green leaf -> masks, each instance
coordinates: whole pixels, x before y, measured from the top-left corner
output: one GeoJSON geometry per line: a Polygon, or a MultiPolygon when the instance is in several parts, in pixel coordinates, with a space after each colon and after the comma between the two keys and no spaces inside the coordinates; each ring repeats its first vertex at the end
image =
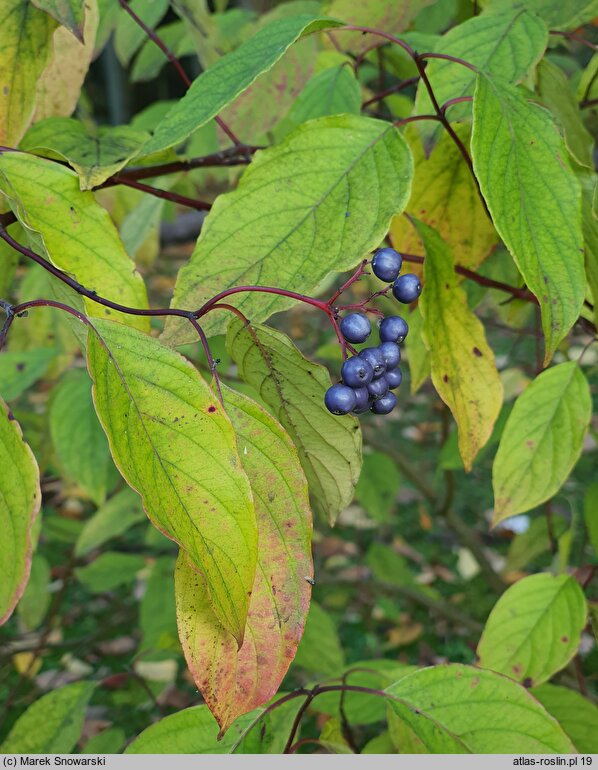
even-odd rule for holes
{"type": "Polygon", "coordinates": [[[400,484],[400,475],[394,462],[386,455],[380,452],[372,452],[364,455],[363,462],[363,469],[358,483],[355,489],[355,498],[370,516],[381,522],[389,522],[392,513],[396,506],[396,499],[400,484]]]}
{"type": "Polygon", "coordinates": [[[330,616],[319,604],[312,600],[303,635],[294,660],[294,665],[304,669],[313,674],[335,676],[342,670],[345,664],[345,658],[334,622],[330,616]]]}
{"type": "Polygon", "coordinates": [[[96,687],[96,683],[83,681],[71,684],[46,694],[37,700],[19,717],[4,742],[0,746],[0,751],[6,754],[67,754],[71,752],[79,738],[84,724],[86,707],[96,687]]]}
{"type": "Polygon", "coordinates": [[[296,447],[309,484],[310,493],[320,511],[333,523],[340,511],[352,501],[361,466],[361,434],[358,421],[352,416],[338,417],[330,414],[324,406],[324,395],[331,382],[326,368],[306,359],[287,336],[269,327],[256,325],[246,326],[235,318],[230,324],[227,339],[227,349],[238,367],[240,377],[253,387],[288,432],[296,447]]]}
{"type": "Polygon", "coordinates": [[[532,690],[532,694],[559,723],[571,740],[579,753],[598,754],[598,708],[578,692],[565,687],[549,684],[544,684],[532,690]]]}
{"type": "Polygon", "coordinates": [[[580,455],[584,437],[590,421],[592,408],[589,386],[580,368],[573,361],[557,365],[541,373],[517,399],[505,427],[493,465],[493,483],[495,503],[493,525],[511,516],[528,510],[553,497],[566,480],[580,455]]]}
{"type": "Polygon", "coordinates": [[[135,156],[148,137],[146,132],[133,129],[129,126],[99,127],[91,134],[80,121],[66,117],[51,117],[36,123],[30,128],[20,144],[20,148],[31,152],[40,150],[49,151],[58,155],[59,159],[65,159],[78,174],[81,190],[89,190],[100,185],[126,165],[131,158],[135,156]]]}
{"type": "Polygon", "coordinates": [[[479,76],[474,101],[474,123],[472,139],[472,153],[475,172],[497,230],[511,253],[528,286],[539,300],[546,343],[545,364],[549,362],[557,346],[577,319],[584,299],[583,244],[581,228],[581,188],[567,160],[567,150],[548,112],[528,100],[515,89],[479,76]]]}
{"type": "Polygon", "coordinates": [[[320,117],[344,113],[359,114],[361,110],[361,88],[351,68],[345,64],[327,68],[312,77],[296,99],[287,115],[274,130],[274,135],[277,141],[281,140],[304,122],[320,117]]]}
{"type": "MultiPolygon", "coordinates": [[[[162,68],[168,61],[162,50],[157,46],[153,40],[147,39],[136,58],[131,73],[132,82],[150,81],[157,78],[162,68]]],[[[180,20],[172,22],[161,27],[156,31],[162,41],[178,58],[194,53],[194,47],[190,37],[186,32],[184,22],[180,20]]]]}
{"type": "MultiPolygon", "coordinates": [[[[189,263],[179,272],[172,306],[196,308],[216,293],[238,285],[256,284],[307,293],[318,288],[332,271],[348,270],[383,239],[392,216],[401,212],[407,202],[412,174],[411,154],[402,137],[391,124],[363,117],[346,115],[317,119],[301,126],[280,145],[257,153],[234,192],[219,196],[204,223],[201,234],[189,263]]],[[[250,292],[226,299],[241,309],[253,323],[262,321],[274,313],[296,304],[296,300],[260,292],[250,292]]],[[[166,339],[181,342],[191,339],[179,323],[167,323],[166,339]]],[[[226,319],[221,312],[217,318],[205,320],[206,334],[223,332],[226,319]]]]}
{"type": "Polygon", "coordinates": [[[598,187],[598,176],[587,168],[577,167],[577,175],[582,185],[582,225],[585,249],[585,265],[588,284],[594,300],[594,322],[598,324],[598,276],[598,220],[593,209],[598,187]]]}
{"type": "Polygon", "coordinates": [[[233,428],[214,394],[189,362],[154,339],[134,329],[109,321],[94,321],[98,334],[90,331],[88,342],[88,364],[94,383],[94,400],[96,409],[109,440],[115,462],[128,483],[141,494],[146,512],[156,527],[187,551],[194,567],[205,575],[213,608],[220,622],[241,642],[255,573],[257,537],[250,487],[237,453],[233,428]]]}
{"type": "Polygon", "coordinates": [[[219,727],[206,705],[202,705],[185,709],[164,718],[144,730],[124,751],[128,754],[228,754],[241,733],[241,729],[235,725],[218,741],[219,727]]]}
{"type": "Polygon", "coordinates": [[[477,454],[490,437],[502,404],[503,388],[496,366],[493,353],[487,342],[482,324],[469,308],[464,290],[459,284],[453,268],[452,254],[437,232],[422,223],[417,222],[416,226],[424,245],[426,259],[424,265],[424,288],[420,302],[423,319],[424,341],[430,352],[432,380],[439,395],[451,410],[459,431],[459,449],[466,470],[470,470],[477,454]]]}
{"type": "Polygon", "coordinates": [[[91,382],[85,371],[70,371],[61,381],[53,392],[49,413],[49,419],[51,438],[60,463],[69,478],[82,487],[89,496],[97,505],[101,505],[105,499],[113,466],[107,441],[95,413],[91,393],[91,382]]]}
{"type": "Polygon", "coordinates": [[[241,462],[250,482],[255,502],[259,545],[257,568],[250,602],[244,643],[239,649],[235,639],[222,627],[207,600],[204,582],[190,567],[184,553],[178,559],[175,583],[179,634],[187,662],[196,683],[223,731],[240,715],[262,705],[275,695],[297,650],[309,607],[313,569],[311,554],[311,515],[306,481],[295,448],[284,429],[261,407],[246,396],[225,387],[223,391],[225,407],[235,430],[241,462]]]}
{"type": "Polygon", "coordinates": [[[569,739],[558,724],[526,690],[515,682],[493,672],[459,664],[451,664],[425,668],[403,678],[386,690],[398,700],[389,700],[390,706],[421,742],[426,753],[467,753],[490,754],[503,752],[507,746],[515,754],[573,753],[573,747],[569,739]]]}
{"type": "Polygon", "coordinates": [[[61,25],[69,29],[78,40],[83,44],[83,32],[85,16],[85,3],[81,0],[32,0],[33,5],[50,15],[53,18],[61,25]]]}
{"type": "Polygon", "coordinates": [[[0,46],[0,145],[16,146],[24,133],[33,116],[36,93],[36,82],[49,60],[52,52],[52,36],[57,24],[47,14],[35,8],[30,0],[4,0],[0,9],[0,27],[2,31],[0,46]]]}
{"type": "Polygon", "coordinates": [[[84,567],[76,568],[75,573],[78,581],[92,593],[100,593],[110,591],[120,586],[133,582],[138,572],[145,567],[145,559],[140,555],[107,551],[98,556],[94,561],[84,567]]]}
{"type": "Polygon", "coordinates": [[[165,657],[172,657],[172,652],[177,653],[177,659],[181,654],[181,646],[178,639],[175,600],[175,586],[174,579],[175,559],[169,555],[156,560],[148,580],[146,590],[142,599],[140,609],[140,627],[143,639],[140,649],[144,660],[161,660],[165,657]]]}
{"type": "Polygon", "coordinates": [[[126,735],[124,730],[119,727],[111,727],[104,730],[87,741],[81,752],[83,754],[117,754],[122,753],[122,749],[126,742],[126,735]]]}
{"type": "MultiPolygon", "coordinates": [[[[19,254],[5,241],[1,239],[0,246],[0,298],[6,298],[10,295],[12,286],[14,280],[19,259],[19,254]]],[[[14,223],[7,228],[7,232],[14,238],[18,240],[22,237],[22,230],[19,223],[14,223]]]]}
{"type": "Polygon", "coordinates": [[[503,674],[528,686],[541,684],[566,665],[576,652],[587,617],[587,608],[583,591],[575,579],[568,575],[553,575],[546,572],[524,578],[513,585],[501,596],[489,616],[477,648],[480,666],[503,674]]]}
{"type": "MultiPolygon", "coordinates": [[[[456,263],[474,269],[486,258],[498,240],[496,232],[483,207],[475,181],[457,146],[445,131],[428,160],[419,139],[414,131],[408,133],[415,164],[413,189],[406,210],[413,216],[436,230],[452,249],[456,263]]],[[[404,252],[420,254],[422,246],[416,230],[406,217],[398,216],[393,220],[391,231],[394,243],[404,252]]],[[[470,129],[466,126],[455,126],[455,131],[465,146],[469,147],[470,129]]]]}
{"type": "Polygon", "coordinates": [[[590,542],[596,554],[598,555],[598,482],[594,482],[585,491],[583,506],[584,518],[590,542]]]}
{"type": "MultiPolygon", "coordinates": [[[[123,8],[119,14],[114,36],[114,45],[115,51],[122,65],[126,66],[134,54],[145,41],[147,36],[143,28],[139,26],[123,8]]],[[[168,10],[169,6],[169,0],[132,0],[130,7],[136,14],[149,28],[154,29],[159,23],[168,10]]]]}
{"type": "Polygon", "coordinates": [[[0,399],[0,466],[2,470],[0,477],[0,573],[3,577],[0,583],[0,624],[6,622],[24,591],[29,576],[32,549],[30,537],[30,531],[40,506],[41,498],[38,467],[30,448],[24,441],[20,427],[4,403],[0,399]]]}
{"type": "MultiPolygon", "coordinates": [[[[511,542],[507,555],[507,559],[504,569],[505,573],[519,571],[532,564],[542,555],[550,553],[551,539],[548,524],[545,516],[531,520],[528,530],[516,535],[511,542]]],[[[557,540],[568,528],[566,520],[561,516],[553,514],[551,523],[552,533],[557,540]]]]}
{"type": "Polygon", "coordinates": [[[409,369],[411,384],[411,393],[415,394],[428,378],[431,373],[431,368],[430,355],[425,345],[423,337],[423,318],[418,304],[406,317],[409,327],[409,337],[405,344],[409,369]]]}
{"type": "MultiPolygon", "coordinates": [[[[28,232],[34,248],[48,257],[53,264],[73,276],[87,288],[121,304],[139,308],[147,308],[147,298],[144,284],[133,263],[127,255],[107,211],[97,204],[91,192],[81,192],[76,172],[60,164],[21,152],[0,152],[0,191],[6,195],[17,216],[28,232]]],[[[85,306],[89,315],[114,318],[140,329],[149,329],[148,318],[124,315],[86,299],[85,306]]]]}
{"type": "Polygon", "coordinates": [[[120,536],[132,526],[144,520],[145,518],[140,496],[128,487],[116,494],[100,507],[90,519],[86,521],[77,541],[74,554],[79,557],[100,546],[110,539],[120,536]]]}
{"type": "Polygon", "coordinates": [[[56,356],[56,350],[49,348],[39,348],[23,351],[8,351],[0,352],[0,395],[7,401],[13,400],[19,396],[38,380],[44,376],[51,362],[56,356]]]}
{"type": "Polygon", "coordinates": [[[33,554],[29,579],[26,588],[17,606],[17,614],[26,631],[32,631],[36,629],[45,617],[51,600],[51,595],[48,590],[51,577],[50,566],[47,560],[39,554],[33,554]]]}
{"type": "Polygon", "coordinates": [[[580,164],[593,169],[592,151],[594,143],[592,136],[584,125],[578,103],[569,84],[568,79],[560,68],[547,59],[543,59],[540,63],[537,70],[537,90],[542,103],[550,110],[557,120],[564,134],[566,145],[574,159],[580,164]]]}
{"type": "MultiPolygon", "coordinates": [[[[562,0],[558,3],[553,0],[518,0],[517,5],[524,5],[527,10],[536,14],[542,18],[550,28],[561,30],[572,30],[594,19],[598,14],[598,0],[562,0]]],[[[513,0],[490,0],[486,5],[492,9],[513,8],[513,0]]]]}
{"type": "Polygon", "coordinates": [[[221,58],[211,67],[196,78],[183,98],[178,101],[156,128],[153,137],[144,148],[145,155],[172,147],[186,139],[198,128],[216,116],[227,105],[255,81],[258,76],[271,68],[297,39],[312,32],[332,27],[340,23],[323,17],[301,15],[280,19],[262,29],[233,52],[221,58]]]}
{"type": "MultiPolygon", "coordinates": [[[[543,55],[548,41],[548,30],[542,21],[526,10],[509,9],[502,12],[490,12],[475,16],[449,30],[436,45],[435,51],[465,60],[497,83],[520,83],[543,55]]],[[[431,59],[426,70],[438,102],[441,106],[450,99],[473,95],[476,78],[476,72],[460,64],[444,59],[431,59]]],[[[428,150],[438,141],[444,130],[440,124],[421,122],[419,128],[428,150]]],[[[416,98],[416,110],[418,114],[428,114],[434,111],[425,85],[420,81],[416,98]]],[[[450,107],[448,115],[451,120],[467,118],[471,112],[470,104],[458,104],[450,107]]]]}

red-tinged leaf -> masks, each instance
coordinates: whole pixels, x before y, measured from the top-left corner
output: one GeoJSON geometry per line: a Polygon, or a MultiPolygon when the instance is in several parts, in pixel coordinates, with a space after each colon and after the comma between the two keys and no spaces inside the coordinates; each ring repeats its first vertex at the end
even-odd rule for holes
{"type": "Polygon", "coordinates": [[[180,552],[175,575],[175,586],[179,632],[188,665],[205,700],[224,732],[237,717],[263,704],[275,694],[293,658],[302,635],[309,604],[311,587],[308,581],[313,571],[310,546],[312,525],[306,481],[295,448],[281,425],[251,399],[227,388],[224,392],[225,406],[237,433],[239,454],[253,490],[258,526],[258,565],[252,593],[243,645],[238,650],[236,640],[220,625],[209,604],[202,576],[191,569],[186,553],[180,552]]]}

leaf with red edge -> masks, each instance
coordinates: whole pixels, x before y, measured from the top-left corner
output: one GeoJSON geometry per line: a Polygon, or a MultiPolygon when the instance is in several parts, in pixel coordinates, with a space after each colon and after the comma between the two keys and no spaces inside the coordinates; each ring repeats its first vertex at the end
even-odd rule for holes
{"type": "Polygon", "coordinates": [[[312,524],[307,485],[294,445],[280,424],[256,403],[240,393],[224,388],[225,407],[236,431],[240,458],[253,490],[258,527],[258,565],[252,593],[243,645],[238,649],[235,639],[219,623],[208,602],[203,577],[191,568],[184,550],[180,552],[175,575],[175,588],[179,634],[189,668],[207,704],[224,732],[237,717],[267,702],[276,693],[293,658],[302,635],[309,604],[311,588],[307,579],[313,574],[310,544],[312,524]]]}

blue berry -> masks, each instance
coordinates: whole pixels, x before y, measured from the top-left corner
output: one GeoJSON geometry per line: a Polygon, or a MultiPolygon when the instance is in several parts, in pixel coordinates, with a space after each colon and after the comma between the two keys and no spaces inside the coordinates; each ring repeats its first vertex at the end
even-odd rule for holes
{"type": "Polygon", "coordinates": [[[371,263],[374,274],[380,279],[388,283],[395,281],[399,274],[402,263],[402,257],[397,251],[391,248],[383,248],[376,251],[371,263]]]}
{"type": "Polygon", "coordinates": [[[374,401],[371,407],[371,411],[376,414],[388,414],[393,410],[397,403],[397,399],[394,393],[389,392],[382,397],[374,401]]]}
{"type": "Polygon", "coordinates": [[[386,372],[385,377],[387,381],[390,390],[393,390],[399,387],[402,381],[402,374],[401,370],[397,367],[386,372]]]}
{"type": "Polygon", "coordinates": [[[363,343],[367,339],[371,332],[371,324],[368,318],[363,313],[351,313],[342,319],[340,323],[340,330],[345,340],[351,343],[363,343]]]}
{"type": "Polygon", "coordinates": [[[385,376],[382,376],[368,384],[367,388],[370,395],[374,399],[380,399],[388,393],[389,389],[388,383],[385,376]]]}
{"type": "Polygon", "coordinates": [[[419,277],[414,274],[405,274],[401,276],[394,282],[392,291],[396,299],[404,304],[408,304],[416,300],[421,295],[422,287],[419,277]]]}
{"type": "Polygon", "coordinates": [[[395,368],[399,363],[401,359],[401,352],[399,346],[394,342],[382,342],[378,348],[382,354],[385,361],[387,370],[395,368]]]}
{"type": "Polygon", "coordinates": [[[363,358],[369,363],[373,370],[374,378],[380,377],[384,372],[386,368],[386,364],[383,356],[379,348],[372,347],[363,349],[358,355],[363,358]]]}
{"type": "Polygon", "coordinates": [[[361,414],[369,410],[371,405],[370,396],[366,386],[353,389],[356,397],[356,405],[353,410],[352,410],[354,414],[361,414]]]}
{"type": "Polygon", "coordinates": [[[352,388],[356,388],[367,385],[374,377],[374,372],[372,367],[366,359],[358,356],[354,356],[343,363],[341,370],[341,377],[344,383],[352,388]]]}
{"type": "Polygon", "coordinates": [[[328,389],[325,395],[325,405],[330,412],[336,415],[343,415],[347,414],[355,408],[356,402],[356,396],[354,390],[346,385],[342,384],[335,384],[328,389]]]}
{"type": "Polygon", "coordinates": [[[405,320],[399,316],[390,316],[383,319],[380,325],[380,338],[382,342],[395,342],[398,344],[403,342],[408,332],[408,326],[405,320]]]}

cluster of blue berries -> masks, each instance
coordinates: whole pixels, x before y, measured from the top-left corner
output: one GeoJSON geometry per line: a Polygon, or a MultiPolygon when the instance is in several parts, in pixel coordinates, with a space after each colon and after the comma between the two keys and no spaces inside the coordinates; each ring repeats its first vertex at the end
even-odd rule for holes
{"type": "MultiPolygon", "coordinates": [[[[401,385],[402,375],[399,365],[401,358],[400,345],[408,334],[408,325],[399,315],[383,318],[379,326],[380,344],[376,347],[367,347],[343,363],[341,370],[342,382],[331,386],[325,394],[325,406],[335,415],[360,414],[370,411],[376,414],[389,414],[397,404],[397,397],[392,391],[401,385]]],[[[392,248],[383,248],[376,252],[371,263],[374,274],[382,280],[392,284],[393,296],[402,303],[409,304],[418,298],[422,289],[419,278],[414,274],[399,275],[402,263],[402,256],[392,248]]],[[[340,323],[340,329],[345,341],[354,344],[365,343],[372,331],[371,323],[364,313],[354,312],[343,318],[340,323]]]]}

